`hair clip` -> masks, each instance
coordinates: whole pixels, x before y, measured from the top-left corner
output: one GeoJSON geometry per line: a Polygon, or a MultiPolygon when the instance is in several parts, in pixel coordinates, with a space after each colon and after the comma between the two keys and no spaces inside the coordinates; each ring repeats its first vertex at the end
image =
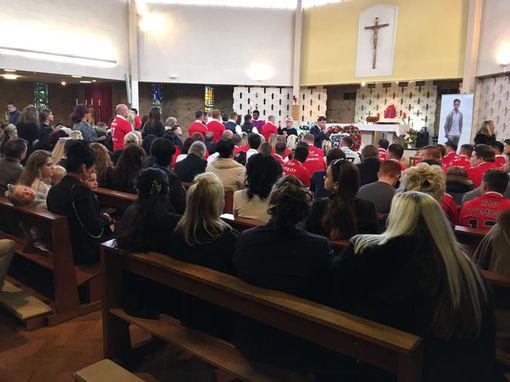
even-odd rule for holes
{"type": "Polygon", "coordinates": [[[150,192],[150,195],[161,192],[162,187],[161,184],[158,183],[157,180],[153,180],[150,192]]]}

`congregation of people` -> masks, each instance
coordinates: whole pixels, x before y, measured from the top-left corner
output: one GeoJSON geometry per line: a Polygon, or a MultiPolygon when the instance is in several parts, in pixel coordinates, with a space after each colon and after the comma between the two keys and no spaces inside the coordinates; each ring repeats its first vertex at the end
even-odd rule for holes
{"type": "MultiPolygon", "coordinates": [[[[173,116],[165,119],[156,106],[143,118],[125,104],[117,104],[112,122],[91,124],[88,107],[77,104],[66,125],[53,126],[54,118],[51,109],[38,110],[30,104],[19,111],[13,103],[8,105],[9,120],[0,133],[0,191],[15,205],[45,209],[68,217],[74,259],[76,264],[93,264],[99,262],[99,244],[113,237],[120,248],[130,251],[158,251],[180,260],[234,275],[251,284],[296,295],[427,338],[424,381],[486,381],[494,373],[495,345],[494,309],[490,290],[479,269],[492,270],[510,276],[510,139],[500,140],[491,121],[482,124],[472,144],[426,145],[413,158],[405,158],[403,146],[383,138],[359,149],[350,134],[334,142],[330,139],[325,117],[319,117],[313,128],[302,130],[290,116],[280,127],[272,114],[265,120],[257,110],[243,117],[234,112],[224,115],[218,110],[195,112],[195,120],[184,129],[173,116]],[[102,210],[95,193],[98,187],[137,195],[136,201],[121,213],[102,210]],[[485,238],[471,257],[454,237],[455,225],[485,231],[485,238]],[[239,233],[223,219],[227,194],[232,194],[233,217],[257,220],[262,225],[239,233]],[[345,248],[335,254],[331,242],[348,241],[345,248]]],[[[305,341],[193,298],[132,278],[144,288],[134,288],[129,308],[133,315],[150,316],[169,309],[186,324],[232,341],[248,359],[321,376],[326,380],[338,377],[353,381],[361,375],[373,374],[376,381],[388,380],[387,374],[315,347],[305,341]],[[146,296],[168,293],[170,303],[161,304],[146,296]]]]}

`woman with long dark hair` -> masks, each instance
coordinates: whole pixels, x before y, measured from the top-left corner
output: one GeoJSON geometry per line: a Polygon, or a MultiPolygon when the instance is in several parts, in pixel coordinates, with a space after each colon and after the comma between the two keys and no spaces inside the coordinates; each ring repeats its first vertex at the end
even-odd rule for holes
{"type": "Polygon", "coordinates": [[[136,145],[127,145],[124,149],[114,169],[106,180],[107,188],[128,193],[136,194],[135,180],[144,167],[146,158],[145,151],[140,147],[136,145]]]}
{"type": "Polygon", "coordinates": [[[332,240],[346,240],[358,233],[378,233],[378,224],[374,204],[356,197],[360,182],[359,169],[351,162],[344,159],[337,159],[332,162],[327,170],[325,181],[325,189],[332,192],[332,196],[314,202],[311,213],[306,223],[306,228],[308,231],[328,237],[332,240]]]}
{"type": "Polygon", "coordinates": [[[82,134],[83,140],[88,143],[96,142],[98,139],[96,131],[94,129],[87,121],[89,110],[85,105],[81,104],[77,104],[74,108],[72,114],[71,112],[70,118],[72,125],[72,129],[76,131],[80,131],[82,134]]]}
{"type": "Polygon", "coordinates": [[[167,177],[161,170],[153,168],[148,168],[141,171],[136,181],[137,199],[135,203],[128,207],[116,228],[115,233],[119,247],[132,251],[162,251],[167,248],[170,235],[174,230],[181,216],[170,213],[168,207],[169,186],[167,177]]]}
{"type": "Polygon", "coordinates": [[[157,137],[162,137],[165,131],[164,125],[161,121],[162,119],[161,112],[160,108],[156,107],[152,107],[150,111],[148,120],[145,123],[142,129],[142,133],[144,137],[151,134],[157,137]]]}
{"type": "Polygon", "coordinates": [[[246,189],[235,191],[233,198],[233,211],[235,216],[259,220],[265,222],[269,221],[269,216],[268,212],[269,202],[268,198],[272,188],[275,183],[282,174],[282,167],[275,158],[269,155],[257,154],[250,157],[246,165],[246,189]]]}
{"type": "Polygon", "coordinates": [[[32,153],[34,141],[38,138],[40,130],[39,123],[39,119],[38,112],[36,107],[32,105],[27,105],[22,111],[19,119],[16,125],[19,138],[25,139],[27,142],[27,157],[32,153]]]}

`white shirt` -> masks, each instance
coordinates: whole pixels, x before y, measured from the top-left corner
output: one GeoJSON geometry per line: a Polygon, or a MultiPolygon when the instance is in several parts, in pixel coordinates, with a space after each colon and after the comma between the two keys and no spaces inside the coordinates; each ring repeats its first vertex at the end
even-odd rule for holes
{"type": "Polygon", "coordinates": [[[207,158],[208,165],[212,164],[219,156],[219,153],[217,152],[215,153],[214,153],[207,158]]]}
{"type": "Polygon", "coordinates": [[[237,122],[231,119],[229,119],[228,122],[231,122],[236,124],[235,131],[236,134],[241,135],[242,131],[241,126],[237,124],[237,122]]]}
{"type": "Polygon", "coordinates": [[[257,150],[250,148],[246,153],[246,160],[247,160],[253,155],[257,154],[258,152],[257,150]]]}
{"type": "Polygon", "coordinates": [[[453,112],[452,119],[451,129],[449,133],[449,135],[454,136],[460,136],[460,132],[459,125],[460,117],[461,113],[457,111],[456,113],[455,109],[453,112]]]}
{"type": "Polygon", "coordinates": [[[188,155],[189,154],[180,154],[176,159],[176,163],[181,161],[185,159],[188,155]]]}
{"type": "Polygon", "coordinates": [[[358,152],[354,151],[349,148],[345,146],[340,148],[344,153],[347,159],[353,159],[353,163],[356,164],[360,164],[361,162],[360,156],[358,152]]]}

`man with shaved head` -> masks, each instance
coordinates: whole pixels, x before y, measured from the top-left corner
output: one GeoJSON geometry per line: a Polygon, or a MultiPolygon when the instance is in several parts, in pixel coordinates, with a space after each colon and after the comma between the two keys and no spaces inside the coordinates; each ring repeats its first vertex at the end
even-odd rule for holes
{"type": "Polygon", "coordinates": [[[129,121],[128,122],[129,108],[124,104],[118,104],[116,107],[116,115],[115,119],[111,122],[111,132],[113,143],[113,152],[124,149],[124,139],[125,135],[134,130],[133,128],[129,121]]]}

